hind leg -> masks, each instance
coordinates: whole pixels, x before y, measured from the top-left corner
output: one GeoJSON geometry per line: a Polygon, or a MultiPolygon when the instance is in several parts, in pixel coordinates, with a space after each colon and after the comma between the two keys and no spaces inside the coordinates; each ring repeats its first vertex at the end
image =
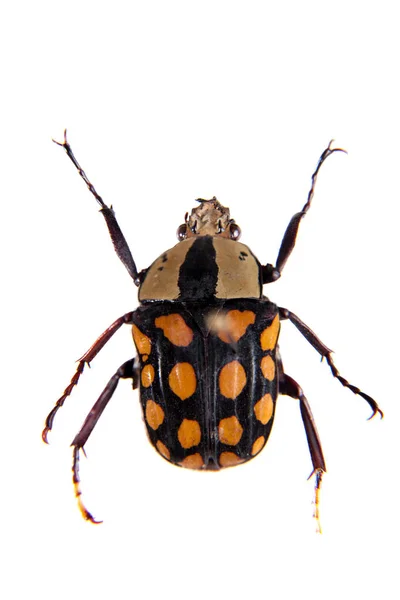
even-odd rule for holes
{"type": "Polygon", "coordinates": [[[281,361],[279,360],[280,369],[279,384],[279,394],[286,395],[298,400],[300,404],[300,410],[312,462],[313,466],[313,470],[310,476],[315,475],[315,495],[314,499],[315,509],[314,514],[317,524],[317,531],[321,533],[321,527],[319,517],[319,497],[323,473],[326,472],[326,467],[320,440],[310,406],[306,398],[300,385],[292,378],[288,375],[284,373],[281,361]]]}
{"type": "Polygon", "coordinates": [[[138,379],[137,368],[133,358],[122,365],[111,378],[86,418],[80,430],[74,439],[71,445],[73,448],[73,464],[72,468],[73,476],[73,482],[75,493],[82,516],[86,519],[96,524],[101,522],[94,519],[92,515],[86,508],[81,499],[81,494],[79,472],[79,453],[81,449],[84,453],[84,446],[118,385],[120,379],[132,378],[133,386],[134,390],[138,385],[138,379]]]}

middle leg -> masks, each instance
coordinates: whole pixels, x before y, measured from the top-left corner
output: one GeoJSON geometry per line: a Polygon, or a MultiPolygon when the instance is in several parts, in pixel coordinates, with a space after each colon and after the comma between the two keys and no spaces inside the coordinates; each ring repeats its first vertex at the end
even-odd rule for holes
{"type": "Polygon", "coordinates": [[[363,398],[369,405],[373,412],[369,419],[373,418],[378,413],[382,419],[383,417],[383,413],[374,399],[365,393],[359,388],[351,383],[342,376],[340,374],[332,358],[332,352],[316,335],[299,317],[287,309],[279,307],[279,315],[281,320],[289,319],[312,346],[313,346],[320,355],[321,359],[325,358],[331,370],[332,374],[343,386],[347,388],[355,394],[363,398]]]}

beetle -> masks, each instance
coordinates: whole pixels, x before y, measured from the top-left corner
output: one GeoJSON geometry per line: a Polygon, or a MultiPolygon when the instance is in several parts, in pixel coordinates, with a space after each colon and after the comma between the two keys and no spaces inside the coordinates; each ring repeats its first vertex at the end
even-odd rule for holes
{"type": "Polygon", "coordinates": [[[139,307],[114,321],[79,360],[75,374],[47,417],[42,435],[45,443],[56,414],[77,384],[84,369],[123,324],[130,324],[138,356],[125,362],[110,379],[73,441],[73,484],[80,511],[86,520],[99,524],[82,502],[79,472],[79,455],[121,379],[132,379],[133,389],[140,387],[140,399],[149,440],[163,458],[178,466],[194,469],[215,470],[244,463],[258,454],[266,444],[272,427],[278,393],[298,399],[315,477],[315,516],[319,529],[319,492],[326,467],[320,440],[308,401],[299,384],[284,371],[278,345],[280,322],[289,320],[328,364],[332,374],[342,385],[363,398],[373,410],[371,417],[383,414],[376,401],[340,375],[332,359],[332,351],[291,311],[276,305],[263,295],[263,286],[279,279],[295,244],[300,222],[310,208],[319,171],[325,159],[342,148],[332,148],[332,140],[322,154],[311,179],[311,187],[304,207],[292,217],[283,236],[275,265],[262,265],[248,247],[238,241],[241,231],[226,208],[214,197],[209,200],[198,198],[198,203],[177,230],[178,244],[165,252],[148,268],[139,272],[112,208],[105,204],[74,156],[65,131],[63,142],[54,142],[63,148],[100,206],[115,250],[139,291],[139,307]]]}

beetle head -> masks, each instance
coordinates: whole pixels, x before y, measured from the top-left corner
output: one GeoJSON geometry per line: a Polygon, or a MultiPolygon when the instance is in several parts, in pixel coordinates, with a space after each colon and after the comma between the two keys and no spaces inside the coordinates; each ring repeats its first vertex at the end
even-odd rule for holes
{"type": "Polygon", "coordinates": [[[229,209],[221,205],[215,196],[208,200],[200,198],[196,200],[201,204],[192,210],[190,216],[186,212],[185,219],[185,223],[179,226],[177,232],[177,236],[180,241],[191,237],[207,235],[223,237],[234,240],[238,240],[241,233],[239,226],[230,217],[230,213],[229,209]]]}

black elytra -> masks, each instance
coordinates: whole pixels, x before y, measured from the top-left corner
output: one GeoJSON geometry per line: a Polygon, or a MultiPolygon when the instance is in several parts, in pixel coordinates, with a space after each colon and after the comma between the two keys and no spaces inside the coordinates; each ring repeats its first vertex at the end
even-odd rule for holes
{"type": "Polygon", "coordinates": [[[366,400],[375,415],[382,412],[374,400],[340,375],[333,361],[331,351],[295,314],[270,302],[263,294],[263,285],[278,280],[294,247],[300,222],[310,208],[318,173],[324,161],[332,154],[343,150],[329,144],[322,154],[313,175],[307,202],[291,219],[283,237],[275,266],[271,264],[262,265],[247,246],[239,242],[240,229],[230,216],[229,209],[221,205],[215,197],[209,200],[201,199],[178,229],[178,244],[161,255],[149,268],[139,272],[112,209],[106,206],[77,161],[67,140],[65,130],[63,143],[55,142],[64,149],[100,206],[116,252],[139,289],[139,307],[117,319],[79,360],[75,374],[47,418],[42,436],[45,443],[57,412],[71,393],[84,369],[123,324],[130,324],[138,356],[125,362],[110,379],[73,441],[73,482],[79,507],[84,518],[94,523],[98,523],[82,502],[79,472],[79,456],[103,411],[111,398],[121,378],[132,379],[133,389],[140,387],[140,400],[150,441],[163,458],[181,467],[203,470],[216,470],[246,462],[258,454],[267,442],[272,426],[278,393],[298,399],[315,476],[315,516],[319,532],[319,494],[323,474],[326,470],[321,444],[309,404],[299,384],[284,371],[279,351],[278,340],[281,321],[290,320],[328,364],[333,375],[343,385],[366,400]]]}

